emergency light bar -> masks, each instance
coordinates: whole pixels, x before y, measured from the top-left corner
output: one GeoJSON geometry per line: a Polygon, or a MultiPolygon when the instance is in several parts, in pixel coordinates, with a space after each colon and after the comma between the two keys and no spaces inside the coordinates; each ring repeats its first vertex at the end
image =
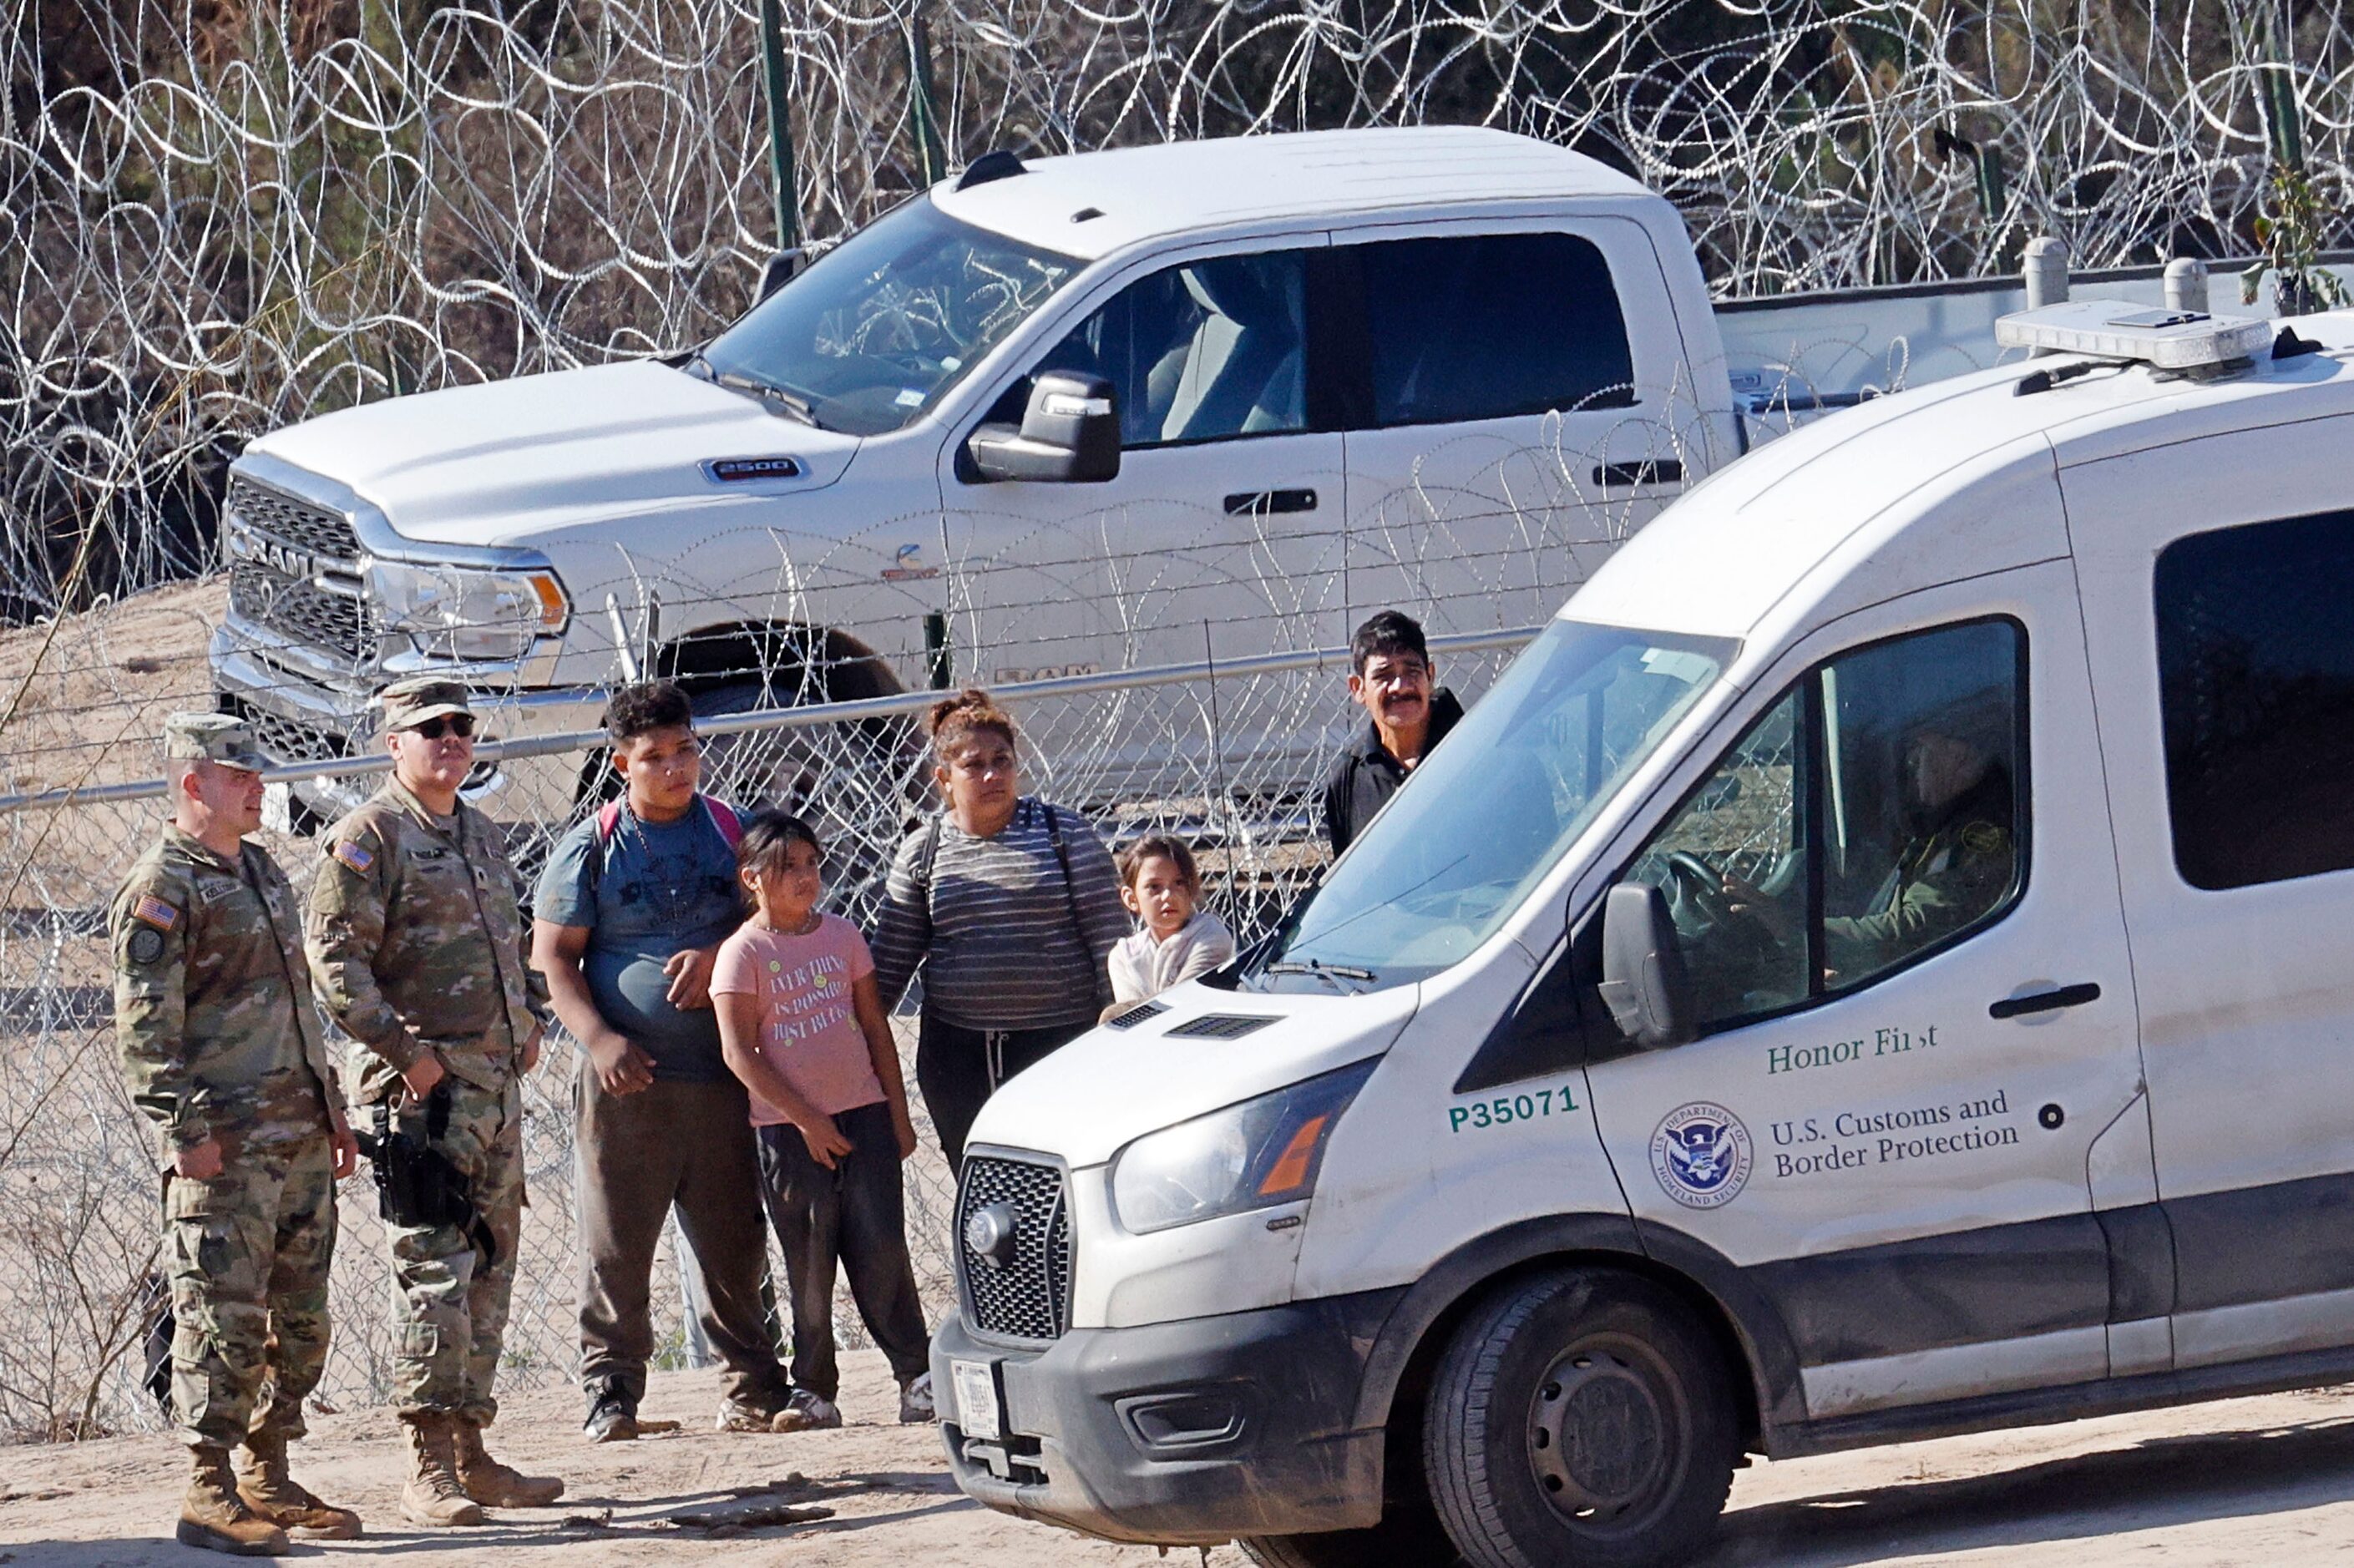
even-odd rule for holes
{"type": "Polygon", "coordinates": [[[2084,300],[2058,303],[2004,316],[1996,323],[1996,339],[1999,345],[2148,364],[2163,370],[2191,370],[2252,357],[2272,342],[2274,323],[2260,320],[2152,308],[2117,301],[2084,300]]]}

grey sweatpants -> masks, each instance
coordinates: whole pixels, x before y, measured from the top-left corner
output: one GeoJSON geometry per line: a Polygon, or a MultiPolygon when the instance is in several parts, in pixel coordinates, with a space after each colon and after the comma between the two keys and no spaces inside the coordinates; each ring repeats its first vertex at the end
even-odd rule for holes
{"type": "Polygon", "coordinates": [[[581,1266],[579,1308],[582,1387],[592,1404],[603,1384],[615,1382],[633,1407],[642,1396],[653,1340],[650,1307],[652,1262],[662,1229],[673,1206],[701,1276],[704,1334],[724,1365],[723,1386],[729,1399],[773,1410],[790,1393],[767,1321],[761,1295],[766,1258],[759,1162],[740,1084],[655,1082],[632,1096],[608,1095],[585,1062],[578,1081],[577,1154],[581,1266]]]}

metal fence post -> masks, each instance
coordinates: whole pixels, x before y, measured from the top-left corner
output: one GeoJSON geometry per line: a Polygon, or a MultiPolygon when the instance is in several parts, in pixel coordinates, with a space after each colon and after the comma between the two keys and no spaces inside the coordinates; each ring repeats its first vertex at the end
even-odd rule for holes
{"type": "Polygon", "coordinates": [[[911,21],[908,32],[909,63],[910,119],[922,180],[928,185],[947,177],[948,158],[939,129],[928,22],[918,9],[911,21]]]}

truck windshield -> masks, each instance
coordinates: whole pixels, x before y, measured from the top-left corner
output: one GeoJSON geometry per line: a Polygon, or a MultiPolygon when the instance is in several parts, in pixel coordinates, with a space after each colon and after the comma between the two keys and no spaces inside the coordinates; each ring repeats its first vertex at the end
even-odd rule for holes
{"type": "Polygon", "coordinates": [[[885,434],[907,425],[1076,271],[1081,263],[951,219],[926,196],[911,200],[842,242],[706,346],[695,368],[824,429],[861,435],[885,434]]]}
{"type": "Polygon", "coordinates": [[[1416,981],[1454,964],[1487,938],[1717,676],[1738,647],[1733,642],[1558,620],[1522,655],[1381,812],[1317,890],[1295,906],[1240,977],[1252,989],[1353,991],[1416,981]]]}

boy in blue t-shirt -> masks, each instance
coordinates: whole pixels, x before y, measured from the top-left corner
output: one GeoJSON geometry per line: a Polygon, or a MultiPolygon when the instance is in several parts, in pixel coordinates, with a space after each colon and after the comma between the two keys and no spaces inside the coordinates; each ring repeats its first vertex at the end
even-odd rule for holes
{"type": "Polygon", "coordinates": [[[557,1014],[588,1056],[578,1084],[577,1139],[582,1255],[579,1312],[587,1435],[596,1442],[633,1438],[653,1341],[650,1312],[652,1265],[662,1228],[673,1206],[701,1277],[704,1334],[726,1365],[721,1430],[768,1430],[790,1393],[767,1326],[762,1293],[765,1252],[758,1160],[743,1087],[725,1065],[708,989],[716,948],[742,921],[732,811],[698,793],[699,753],[688,696],[675,684],[659,680],[617,690],[608,708],[608,731],[625,793],[569,832],[555,847],[534,897],[534,963],[547,978],[557,1014]]]}

